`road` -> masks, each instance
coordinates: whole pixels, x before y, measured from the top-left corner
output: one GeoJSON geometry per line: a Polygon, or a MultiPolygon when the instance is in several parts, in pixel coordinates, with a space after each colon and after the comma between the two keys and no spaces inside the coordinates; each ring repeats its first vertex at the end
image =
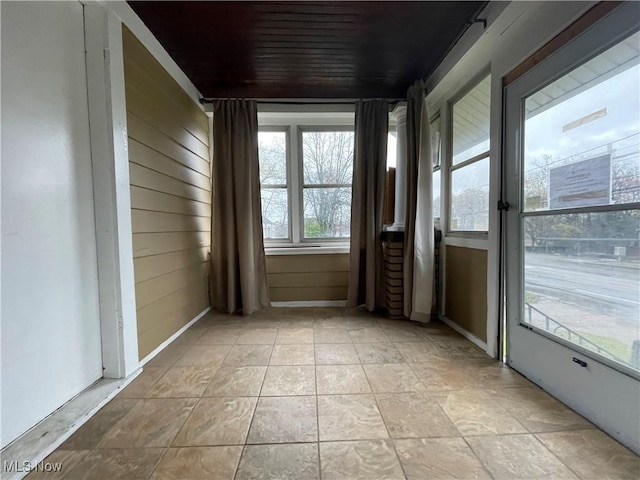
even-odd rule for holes
{"type": "Polygon", "coordinates": [[[525,260],[525,277],[526,291],[562,301],[576,304],[588,310],[617,317],[616,319],[640,325],[640,265],[632,263],[564,256],[549,254],[527,252],[525,260]]]}

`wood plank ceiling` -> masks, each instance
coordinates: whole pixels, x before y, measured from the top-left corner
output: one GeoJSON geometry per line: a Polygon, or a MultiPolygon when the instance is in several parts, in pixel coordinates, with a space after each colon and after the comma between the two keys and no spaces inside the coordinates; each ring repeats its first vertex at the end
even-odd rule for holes
{"type": "Polygon", "coordinates": [[[130,5],[204,96],[208,98],[288,98],[309,99],[372,98],[404,98],[408,87],[419,78],[425,78],[438,64],[487,2],[461,1],[434,2],[430,1],[347,1],[283,2],[273,1],[251,2],[129,1],[130,5]]]}

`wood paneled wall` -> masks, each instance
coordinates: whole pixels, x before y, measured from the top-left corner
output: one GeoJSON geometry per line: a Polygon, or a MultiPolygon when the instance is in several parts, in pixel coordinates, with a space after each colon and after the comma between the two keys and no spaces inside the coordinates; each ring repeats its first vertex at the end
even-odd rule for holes
{"type": "Polygon", "coordinates": [[[347,300],[349,262],[349,254],[311,254],[309,255],[271,255],[266,257],[270,298],[271,302],[289,301],[347,300]]]}
{"type": "Polygon", "coordinates": [[[487,341],[487,250],[446,246],[446,271],[445,316],[482,340],[487,341]]]}
{"type": "Polygon", "coordinates": [[[208,120],[206,115],[181,88],[127,28],[123,26],[123,39],[131,193],[134,269],[135,275],[139,354],[141,360],[174,333],[209,306],[208,291],[208,254],[210,243],[211,191],[211,175],[208,120]]]}

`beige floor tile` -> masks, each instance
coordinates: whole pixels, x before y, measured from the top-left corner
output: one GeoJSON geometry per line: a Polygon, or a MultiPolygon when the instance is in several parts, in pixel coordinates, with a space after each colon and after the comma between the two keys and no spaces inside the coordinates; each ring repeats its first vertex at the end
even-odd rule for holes
{"type": "Polygon", "coordinates": [[[124,480],[145,479],[149,477],[156,466],[165,450],[161,448],[131,448],[133,449],[93,450],[88,452],[68,473],[64,478],[74,480],[120,479],[124,480]]]}
{"type": "Polygon", "coordinates": [[[390,342],[390,339],[382,328],[356,328],[349,330],[350,335],[354,343],[369,343],[390,342]]]}
{"type": "Polygon", "coordinates": [[[318,441],[317,425],[316,396],[290,396],[288,397],[261,397],[258,402],[247,440],[247,444],[293,443],[308,442],[314,442],[318,441]]]}
{"type": "Polygon", "coordinates": [[[340,317],[333,318],[321,318],[313,320],[313,328],[316,329],[343,328],[344,328],[350,323],[347,319],[340,317]]]}
{"type": "Polygon", "coordinates": [[[408,364],[368,364],[363,366],[373,392],[379,393],[412,392],[417,392],[426,391],[426,389],[408,364]]]}
{"type": "Polygon", "coordinates": [[[398,342],[394,345],[402,355],[407,363],[431,362],[437,358],[435,354],[437,350],[435,346],[428,342],[398,342]]]}
{"type": "Polygon", "coordinates": [[[485,352],[475,345],[465,339],[450,342],[448,337],[446,342],[438,341],[440,337],[438,339],[432,342],[436,347],[436,354],[445,359],[462,357],[465,358],[473,357],[480,358],[488,358],[485,352]]]}
{"type": "Polygon", "coordinates": [[[259,329],[276,329],[280,327],[281,323],[281,317],[275,318],[253,318],[253,314],[251,319],[247,321],[243,328],[246,330],[244,331],[259,329]]]}
{"type": "Polygon", "coordinates": [[[408,480],[441,479],[492,479],[489,474],[463,438],[432,438],[430,439],[407,439],[394,441],[397,453],[408,480]]]}
{"type": "Polygon", "coordinates": [[[318,394],[347,394],[370,393],[371,391],[367,378],[361,365],[318,365],[316,368],[316,377],[318,394]]]}
{"type": "Polygon", "coordinates": [[[321,472],[323,480],[389,480],[396,479],[401,480],[405,478],[393,446],[390,440],[371,440],[369,441],[330,442],[320,444],[321,472]]]}
{"type": "Polygon", "coordinates": [[[372,363],[376,364],[391,363],[404,363],[404,358],[392,343],[355,343],[355,347],[361,362],[362,363],[372,363]]]}
{"type": "Polygon", "coordinates": [[[289,329],[290,328],[294,329],[307,328],[313,328],[314,320],[311,318],[290,318],[284,317],[280,322],[279,328],[285,328],[289,329]]]}
{"type": "Polygon", "coordinates": [[[190,367],[215,368],[220,366],[231,349],[231,345],[209,345],[205,346],[195,345],[190,347],[184,355],[176,362],[175,366],[190,367]]]}
{"type": "Polygon", "coordinates": [[[314,332],[312,328],[280,328],[277,335],[276,340],[276,344],[313,344],[314,332]]]}
{"type": "Polygon", "coordinates": [[[489,388],[501,388],[524,387],[533,386],[533,384],[514,370],[498,362],[488,359],[489,364],[482,366],[469,365],[465,367],[468,371],[472,380],[472,385],[478,388],[488,389],[489,388]]]}
{"type": "Polygon", "coordinates": [[[44,463],[51,465],[59,465],[52,467],[58,471],[35,470],[28,474],[24,479],[31,480],[59,480],[64,478],[84,457],[89,452],[86,450],[64,450],[58,449],[44,459],[44,463]]]}
{"type": "Polygon", "coordinates": [[[267,366],[247,366],[245,367],[222,367],[218,369],[205,391],[203,397],[224,397],[247,396],[259,396],[267,366]]]}
{"type": "Polygon", "coordinates": [[[242,446],[219,446],[215,447],[193,447],[169,448],[151,477],[152,480],[233,480],[242,452],[242,446]]]}
{"type": "MultiPolygon", "coordinates": [[[[466,369],[462,366],[450,360],[445,360],[441,358],[433,358],[426,363],[411,363],[410,365],[418,377],[429,391],[446,391],[461,390],[469,388],[474,384],[475,380],[472,376],[470,370],[466,369]]],[[[407,359],[409,357],[403,353],[407,359]]]]}
{"type": "Polygon", "coordinates": [[[200,337],[206,332],[207,328],[204,324],[200,325],[196,324],[187,330],[176,339],[173,343],[173,345],[191,345],[195,344],[200,337]]]}
{"type": "Polygon", "coordinates": [[[273,348],[272,345],[234,345],[223,362],[223,366],[257,366],[268,365],[271,353],[273,348]]]}
{"type": "Polygon", "coordinates": [[[331,395],[331,396],[318,396],[318,417],[320,441],[354,440],[388,438],[388,433],[375,401],[373,395],[331,395]]]}
{"type": "Polygon", "coordinates": [[[315,355],[317,364],[360,364],[360,360],[353,344],[315,344],[315,355]]]}
{"type": "Polygon", "coordinates": [[[464,391],[444,392],[434,395],[445,412],[463,436],[476,435],[508,434],[519,433],[528,433],[527,429],[523,426],[490,396],[487,392],[480,390],[462,390],[464,391]]]}
{"type": "Polygon", "coordinates": [[[137,399],[115,398],[105,405],[99,412],[83,425],[68,439],[58,448],[61,450],[88,450],[94,448],[106,433],[135,406],[138,401],[137,399]]]}
{"type": "Polygon", "coordinates": [[[155,383],[168,371],[169,367],[152,367],[144,366],[143,372],[117,395],[117,398],[144,398],[146,394],[155,383]]]}
{"type": "Polygon", "coordinates": [[[275,344],[270,361],[270,365],[315,365],[314,354],[314,348],[313,344],[293,345],[281,345],[275,344]]]}
{"type": "Polygon", "coordinates": [[[177,366],[169,369],[165,375],[147,392],[146,396],[150,398],[183,398],[188,397],[195,398],[200,397],[215,374],[216,368],[183,367],[177,366]]]}
{"type": "Polygon", "coordinates": [[[319,478],[318,447],[316,443],[303,443],[299,444],[259,445],[249,445],[245,447],[235,480],[315,480],[319,478]]]}
{"type": "Polygon", "coordinates": [[[323,320],[327,319],[336,320],[340,320],[344,318],[344,308],[328,307],[314,307],[313,310],[313,318],[317,320],[323,320]]]}
{"type": "Polygon", "coordinates": [[[606,479],[632,479],[637,480],[640,476],[640,458],[600,430],[595,429],[570,432],[544,433],[537,435],[538,439],[565,464],[583,479],[591,479],[595,480],[606,479]]]}
{"type": "Polygon", "coordinates": [[[537,387],[527,388],[507,388],[488,392],[500,405],[532,433],[582,429],[594,428],[591,423],[537,387]]]}
{"type": "Polygon", "coordinates": [[[239,337],[236,344],[240,345],[247,344],[255,345],[259,344],[272,345],[275,341],[278,330],[273,328],[263,328],[247,329],[245,328],[243,332],[239,337]]]}
{"type": "Polygon", "coordinates": [[[391,438],[416,438],[439,437],[451,437],[461,435],[450,420],[445,414],[435,399],[420,393],[398,393],[394,394],[377,394],[376,398],[379,408],[387,426],[391,438]]]}
{"type": "Polygon", "coordinates": [[[311,307],[287,307],[282,310],[282,319],[315,319],[315,308],[311,307]]]}
{"type": "Polygon", "coordinates": [[[553,480],[557,479],[568,480],[578,478],[531,434],[524,435],[506,435],[475,437],[467,437],[467,441],[475,453],[496,480],[537,479],[548,479],[553,480]]]}
{"type": "Polygon", "coordinates": [[[240,328],[214,328],[210,329],[197,340],[196,345],[233,345],[244,331],[240,328]]]}
{"type": "Polygon", "coordinates": [[[119,421],[107,432],[98,444],[97,448],[115,449],[124,448],[138,448],[165,447],[169,445],[182,425],[183,425],[197,402],[196,399],[186,398],[182,399],[147,399],[141,400],[119,421]]]}
{"type": "Polygon", "coordinates": [[[171,344],[163,350],[148,362],[145,364],[145,368],[152,367],[171,367],[182,357],[189,347],[188,345],[179,345],[171,344]]]}
{"type": "Polygon", "coordinates": [[[261,396],[277,396],[300,395],[315,395],[315,366],[268,366],[261,392],[261,396]]]}
{"type": "Polygon", "coordinates": [[[203,446],[226,445],[242,445],[245,441],[257,400],[257,397],[225,397],[221,398],[201,398],[186,422],[180,430],[171,446],[203,446]]]}
{"type": "Polygon", "coordinates": [[[422,330],[420,327],[412,326],[396,326],[391,328],[384,328],[385,333],[389,339],[393,342],[425,342],[425,339],[421,331],[422,330]]]}
{"type": "Polygon", "coordinates": [[[337,344],[352,343],[351,337],[347,328],[336,328],[314,328],[314,343],[331,344],[337,344]]]}

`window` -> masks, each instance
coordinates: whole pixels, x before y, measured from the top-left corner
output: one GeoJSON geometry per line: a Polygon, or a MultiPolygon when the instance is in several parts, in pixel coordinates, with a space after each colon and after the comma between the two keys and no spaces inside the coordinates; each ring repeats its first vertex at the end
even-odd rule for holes
{"type": "Polygon", "coordinates": [[[346,241],[350,235],[350,224],[354,145],[353,126],[309,127],[292,124],[287,127],[261,127],[259,134],[259,153],[261,192],[264,237],[267,244],[283,245],[307,242],[346,241]]]}
{"type": "Polygon", "coordinates": [[[440,119],[440,115],[436,114],[431,120],[429,124],[430,128],[432,161],[433,169],[433,195],[432,202],[434,225],[439,228],[435,221],[440,219],[441,212],[440,208],[441,186],[441,175],[440,171],[441,159],[441,142],[440,119]]]}
{"type": "Polygon", "coordinates": [[[489,190],[489,150],[490,98],[490,76],[487,76],[470,91],[452,105],[452,152],[450,170],[450,201],[449,230],[453,232],[488,232],[489,190]]]}

